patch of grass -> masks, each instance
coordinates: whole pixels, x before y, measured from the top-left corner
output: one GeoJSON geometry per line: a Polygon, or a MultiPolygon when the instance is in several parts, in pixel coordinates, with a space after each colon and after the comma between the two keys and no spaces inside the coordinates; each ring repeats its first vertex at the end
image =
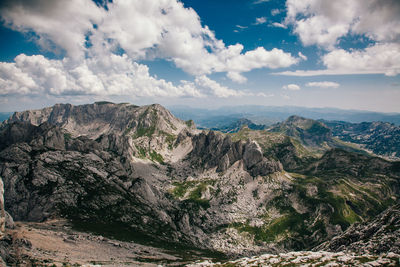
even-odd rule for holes
{"type": "Polygon", "coordinates": [[[71,140],[72,139],[72,135],[69,133],[64,133],[64,137],[65,141],[71,140]]]}
{"type": "Polygon", "coordinates": [[[164,160],[161,154],[158,154],[156,151],[152,150],[149,154],[151,160],[153,161],[160,162],[158,163],[163,164],[164,162],[164,160]]]}
{"type": "Polygon", "coordinates": [[[280,236],[287,236],[297,232],[300,236],[305,235],[309,235],[311,234],[307,229],[305,224],[308,214],[298,214],[294,209],[287,208],[285,213],[281,217],[274,219],[260,227],[251,226],[247,223],[234,223],[230,226],[236,228],[240,232],[246,232],[252,234],[256,240],[267,242],[276,242],[280,236]]]}
{"type": "Polygon", "coordinates": [[[149,108],[147,108],[139,117],[138,121],[139,121],[136,131],[133,137],[138,138],[144,136],[150,137],[154,134],[156,130],[156,126],[158,119],[158,115],[156,110],[149,108]],[[143,121],[147,116],[151,116],[150,120],[152,125],[148,126],[144,126],[143,121]],[[151,113],[151,114],[148,113],[152,112],[151,113]]]}
{"type": "Polygon", "coordinates": [[[155,126],[146,127],[142,126],[138,126],[138,127],[134,136],[134,138],[138,138],[144,136],[150,137],[154,134],[155,130],[155,126]]]}
{"type": "Polygon", "coordinates": [[[138,154],[139,158],[143,158],[142,159],[146,158],[147,154],[146,149],[142,147],[138,146],[136,146],[137,151],[138,149],[138,154]]]}
{"type": "Polygon", "coordinates": [[[194,121],[192,120],[189,120],[185,121],[185,123],[189,128],[193,126],[194,125],[194,121]]]}
{"type": "Polygon", "coordinates": [[[208,184],[204,182],[200,182],[195,189],[191,191],[189,195],[189,199],[196,200],[200,200],[202,196],[202,192],[206,191],[208,184]]]}
{"type": "Polygon", "coordinates": [[[359,194],[358,191],[345,191],[340,194],[339,195],[330,191],[334,188],[342,186],[340,181],[333,181],[329,182],[316,177],[308,177],[304,178],[299,178],[295,180],[296,184],[296,188],[300,198],[310,207],[315,207],[319,205],[324,205],[328,204],[333,207],[333,212],[330,216],[330,222],[333,224],[339,224],[344,230],[353,223],[361,220],[355,209],[359,209],[364,213],[368,206],[362,206],[367,200],[364,201],[364,194],[359,194]],[[314,198],[307,195],[306,190],[307,184],[317,186],[318,192],[314,198]],[[348,201],[352,192],[363,199],[362,202],[348,201]]]}
{"type": "Polygon", "coordinates": [[[168,147],[171,151],[173,148],[173,146],[177,137],[175,135],[167,133],[168,132],[160,131],[160,134],[164,135],[166,138],[165,137],[165,141],[168,145],[168,147]]]}
{"type": "Polygon", "coordinates": [[[207,208],[210,206],[209,201],[208,199],[204,199],[202,198],[202,194],[206,191],[208,186],[210,185],[214,185],[215,184],[215,180],[209,180],[193,181],[177,182],[173,182],[174,187],[171,192],[175,199],[176,198],[181,198],[185,197],[186,193],[189,192],[186,199],[182,200],[185,202],[189,202],[197,204],[203,207],[203,208],[207,208]]]}

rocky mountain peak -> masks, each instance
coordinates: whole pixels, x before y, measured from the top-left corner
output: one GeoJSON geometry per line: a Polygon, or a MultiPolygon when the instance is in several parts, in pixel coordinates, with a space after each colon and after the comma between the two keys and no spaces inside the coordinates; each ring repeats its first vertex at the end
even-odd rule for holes
{"type": "Polygon", "coordinates": [[[189,129],[194,129],[194,125],[188,126],[185,122],[180,120],[175,117],[167,110],[159,104],[155,104],[141,107],[124,103],[116,104],[109,102],[94,102],[96,103],[83,105],[57,104],[51,107],[38,110],[32,110],[14,113],[3,125],[18,121],[30,123],[37,126],[45,122],[50,124],[59,126],[74,136],[85,136],[95,139],[101,135],[113,133],[115,134],[128,133],[140,135],[150,135],[157,131],[162,131],[171,134],[177,134],[185,128],[189,129]]]}
{"type": "Polygon", "coordinates": [[[299,116],[293,115],[286,120],[282,122],[272,126],[268,131],[275,132],[279,132],[292,137],[296,138],[304,145],[312,147],[321,146],[325,142],[329,143],[332,142],[332,133],[330,129],[326,125],[321,122],[315,120],[304,118],[299,116]]]}

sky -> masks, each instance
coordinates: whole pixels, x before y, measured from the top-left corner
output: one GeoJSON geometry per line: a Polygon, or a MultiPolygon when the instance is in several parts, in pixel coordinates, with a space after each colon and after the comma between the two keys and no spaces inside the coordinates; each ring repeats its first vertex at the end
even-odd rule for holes
{"type": "Polygon", "coordinates": [[[0,0],[0,112],[40,108],[58,103],[82,104],[97,101],[127,102],[140,105],[158,103],[168,106],[179,105],[207,108],[238,105],[329,107],[387,112],[400,112],[400,0],[338,0],[334,1],[314,0],[146,0],[0,0]]]}

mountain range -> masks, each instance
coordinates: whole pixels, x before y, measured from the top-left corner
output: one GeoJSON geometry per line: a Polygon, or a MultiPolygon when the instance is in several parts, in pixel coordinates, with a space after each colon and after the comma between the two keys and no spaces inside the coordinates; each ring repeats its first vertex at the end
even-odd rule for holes
{"type": "Polygon", "coordinates": [[[208,128],[218,127],[221,125],[225,125],[238,119],[245,118],[252,120],[255,123],[269,126],[275,123],[283,121],[293,115],[304,117],[316,120],[322,119],[326,120],[343,121],[355,123],[379,121],[393,123],[400,126],[400,113],[383,113],[370,111],[354,110],[347,110],[332,108],[313,108],[289,106],[268,106],[244,105],[242,106],[228,106],[212,109],[195,108],[186,106],[170,106],[169,109],[175,116],[184,120],[193,119],[196,124],[201,127],[208,128]]]}
{"type": "MultiPolygon", "coordinates": [[[[238,126],[239,130],[225,133],[197,129],[193,121],[179,119],[161,105],[136,106],[124,103],[97,102],[85,105],[58,104],[52,107],[15,113],[0,125],[0,176],[4,183],[4,209],[17,221],[44,222],[57,218],[67,219],[75,229],[107,235],[109,229],[130,236],[130,241],[151,240],[154,246],[182,246],[221,253],[228,257],[287,252],[295,250],[310,250],[342,234],[356,222],[367,222],[397,203],[400,190],[400,162],[387,160],[368,154],[357,148],[338,141],[338,134],[327,127],[326,123],[294,116],[266,130],[238,126]]],[[[13,255],[3,256],[8,262],[19,263],[13,255]]]]}

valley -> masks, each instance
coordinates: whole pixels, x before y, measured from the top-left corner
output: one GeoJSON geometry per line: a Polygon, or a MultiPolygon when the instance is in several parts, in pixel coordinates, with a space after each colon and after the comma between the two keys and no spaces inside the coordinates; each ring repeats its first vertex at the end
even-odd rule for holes
{"type": "MultiPolygon", "coordinates": [[[[346,237],[346,232],[356,224],[367,224],[398,203],[400,188],[400,162],[378,157],[339,139],[338,129],[332,131],[328,123],[295,116],[266,128],[236,124],[234,130],[224,132],[197,129],[193,121],[179,119],[161,105],[136,106],[125,103],[98,102],[85,105],[58,104],[52,107],[15,113],[0,125],[0,176],[4,183],[4,208],[16,222],[17,227],[9,233],[9,240],[25,231],[22,240],[27,239],[32,244],[22,252],[1,256],[11,265],[34,260],[62,265],[65,254],[43,253],[51,250],[36,243],[36,238],[55,238],[54,242],[65,248],[71,242],[76,245],[85,244],[90,250],[108,250],[110,254],[98,255],[98,260],[84,257],[77,252],[65,262],[72,264],[84,264],[97,261],[106,264],[139,264],[138,262],[169,264],[196,264],[205,260],[218,262],[262,255],[296,255],[294,251],[302,251],[311,258],[314,252],[306,252],[320,247],[334,254],[317,254],[338,259],[336,247],[325,242],[346,237]],[[96,241],[100,236],[108,239],[103,242],[96,241]],[[113,242],[120,242],[117,250],[113,242]]],[[[391,264],[399,251],[398,211],[392,226],[385,228],[385,234],[395,240],[391,246],[367,252],[371,261],[379,260],[380,254],[385,254],[382,264],[391,264]]],[[[363,252],[359,250],[348,250],[360,254],[354,258],[353,265],[361,264],[363,252]]],[[[0,243],[6,252],[11,243],[0,243]]]]}

